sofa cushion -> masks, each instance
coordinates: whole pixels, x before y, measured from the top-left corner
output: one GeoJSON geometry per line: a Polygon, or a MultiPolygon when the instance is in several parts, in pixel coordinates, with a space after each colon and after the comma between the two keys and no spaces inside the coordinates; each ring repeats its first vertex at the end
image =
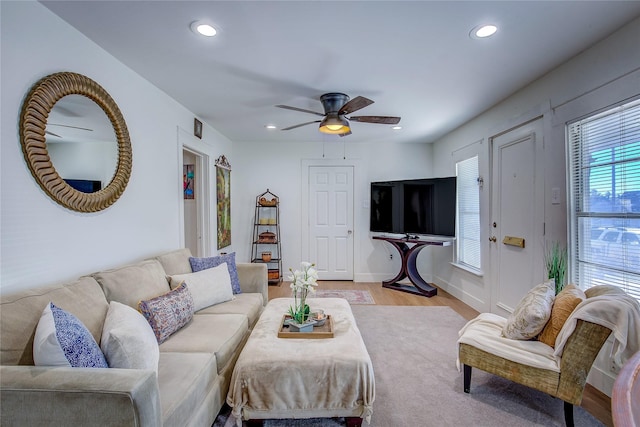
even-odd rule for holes
{"type": "Polygon", "coordinates": [[[237,269],[235,258],[235,252],[231,253],[212,257],[202,258],[196,258],[194,257],[188,258],[193,272],[197,272],[206,269],[215,267],[223,263],[227,263],[229,273],[234,294],[238,294],[242,292],[240,285],[237,269]]]}
{"type": "Polygon", "coordinates": [[[248,333],[248,320],[246,316],[239,314],[222,314],[218,315],[195,315],[189,325],[174,334],[167,340],[160,345],[160,352],[194,352],[215,354],[218,374],[227,365],[238,352],[248,333]]]}
{"type": "Polygon", "coordinates": [[[552,307],[555,297],[555,286],[553,281],[549,281],[538,285],[531,289],[522,299],[508,318],[503,330],[503,336],[507,338],[527,340],[536,337],[543,329],[550,317],[552,307]]]}
{"type": "Polygon", "coordinates": [[[159,261],[154,259],[140,262],[139,263],[118,268],[95,273],[92,275],[100,284],[108,301],[116,301],[128,305],[133,308],[137,308],[139,301],[153,298],[169,291],[169,286],[166,278],[166,274],[162,266],[159,261]]]}
{"type": "Polygon", "coordinates": [[[549,320],[540,334],[538,340],[550,346],[555,348],[555,341],[567,319],[578,305],[586,299],[585,293],[576,286],[572,284],[568,284],[555,298],[549,320]]]}
{"type": "Polygon", "coordinates": [[[190,421],[193,415],[200,407],[208,394],[216,385],[219,380],[216,370],[216,359],[213,354],[201,353],[160,353],[158,376],[158,384],[160,395],[163,426],[182,426],[191,425],[190,421]]]}
{"type": "Polygon", "coordinates": [[[4,365],[33,365],[33,339],[45,305],[52,302],[57,306],[75,315],[90,331],[96,342],[100,342],[104,321],[108,308],[108,303],[100,286],[92,277],[84,277],[69,283],[28,289],[16,293],[0,296],[0,363],[4,365]]]}
{"type": "Polygon", "coordinates": [[[183,283],[186,283],[194,301],[194,310],[197,311],[213,305],[232,300],[233,295],[229,273],[226,262],[216,267],[203,270],[193,273],[181,274],[168,276],[171,288],[175,289],[183,283]]]}
{"type": "Polygon", "coordinates": [[[72,314],[57,307],[52,303],[47,303],[43,311],[41,318],[36,329],[33,352],[35,365],[40,366],[60,366],[83,367],[108,368],[108,365],[100,348],[90,332],[79,319],[72,314]]]}
{"type": "Polygon", "coordinates": [[[207,307],[201,310],[196,312],[196,315],[207,314],[241,314],[246,315],[249,321],[249,328],[253,327],[257,321],[264,307],[262,294],[258,293],[242,293],[235,296],[233,300],[207,307]]]}
{"type": "Polygon", "coordinates": [[[190,249],[186,248],[175,250],[155,257],[155,259],[159,261],[167,275],[183,274],[192,272],[191,266],[189,260],[192,255],[190,249]]]}
{"type": "Polygon", "coordinates": [[[149,324],[141,313],[128,306],[112,300],[105,321],[100,346],[110,367],[114,368],[154,370],[157,374],[158,367],[159,353],[158,343],[154,333],[149,324]]]}
{"type": "Polygon", "coordinates": [[[157,339],[158,343],[162,343],[172,334],[179,330],[184,326],[192,319],[194,311],[193,306],[193,299],[186,285],[184,283],[177,288],[155,298],[144,301],[140,301],[138,309],[144,316],[149,323],[157,339]]]}

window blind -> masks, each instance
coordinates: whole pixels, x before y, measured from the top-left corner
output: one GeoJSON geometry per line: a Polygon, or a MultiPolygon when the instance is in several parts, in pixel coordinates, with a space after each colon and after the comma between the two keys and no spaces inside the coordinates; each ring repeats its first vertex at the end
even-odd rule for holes
{"type": "Polygon", "coordinates": [[[481,269],[480,239],[480,212],[478,180],[478,155],[456,163],[457,189],[457,262],[477,269],[481,269]]]}
{"type": "Polygon", "coordinates": [[[571,215],[571,278],[583,288],[605,284],[619,286],[631,295],[640,300],[640,100],[636,100],[569,124],[567,131],[569,150],[571,197],[570,201],[571,215]]]}

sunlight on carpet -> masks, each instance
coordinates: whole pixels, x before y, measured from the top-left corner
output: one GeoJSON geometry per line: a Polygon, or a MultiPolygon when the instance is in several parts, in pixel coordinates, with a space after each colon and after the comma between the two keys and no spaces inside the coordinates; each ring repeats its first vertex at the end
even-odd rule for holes
{"type": "Polygon", "coordinates": [[[358,304],[365,305],[374,305],[375,302],[372,296],[368,290],[334,290],[318,289],[312,297],[321,298],[343,298],[347,300],[350,304],[354,305],[358,304]]]}

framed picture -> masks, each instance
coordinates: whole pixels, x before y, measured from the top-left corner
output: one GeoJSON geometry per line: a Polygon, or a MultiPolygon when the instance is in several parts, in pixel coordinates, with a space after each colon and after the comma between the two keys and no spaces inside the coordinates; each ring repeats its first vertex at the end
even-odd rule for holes
{"type": "Polygon", "coordinates": [[[194,177],[195,179],[194,170],[194,164],[184,164],[183,167],[183,185],[184,199],[195,199],[194,186],[194,177]]]}
{"type": "Polygon", "coordinates": [[[196,118],[194,118],[194,134],[197,138],[201,139],[202,137],[202,122],[200,121],[196,118]]]}
{"type": "Polygon", "coordinates": [[[231,224],[230,179],[231,167],[225,156],[221,155],[216,161],[216,167],[217,221],[217,248],[220,249],[231,245],[231,224]]]}

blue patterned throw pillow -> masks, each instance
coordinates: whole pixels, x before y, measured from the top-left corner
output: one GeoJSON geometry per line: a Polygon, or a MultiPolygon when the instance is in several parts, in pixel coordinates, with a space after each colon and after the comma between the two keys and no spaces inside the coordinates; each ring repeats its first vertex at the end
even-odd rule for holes
{"type": "Polygon", "coordinates": [[[108,368],[106,360],[99,346],[90,332],[79,319],[72,314],[56,306],[50,302],[45,308],[37,327],[34,339],[34,363],[38,366],[62,366],[108,368]]]}
{"type": "Polygon", "coordinates": [[[219,266],[221,264],[226,262],[230,277],[233,294],[238,294],[242,293],[239,280],[235,258],[235,252],[227,254],[213,257],[201,258],[190,257],[189,261],[193,272],[197,272],[203,270],[219,266]]]}
{"type": "Polygon", "coordinates": [[[171,291],[147,301],[140,301],[138,305],[138,309],[148,321],[154,333],[159,344],[165,341],[170,335],[179,330],[184,326],[193,318],[194,310],[194,304],[192,296],[186,284],[182,283],[180,286],[171,291]]]}

